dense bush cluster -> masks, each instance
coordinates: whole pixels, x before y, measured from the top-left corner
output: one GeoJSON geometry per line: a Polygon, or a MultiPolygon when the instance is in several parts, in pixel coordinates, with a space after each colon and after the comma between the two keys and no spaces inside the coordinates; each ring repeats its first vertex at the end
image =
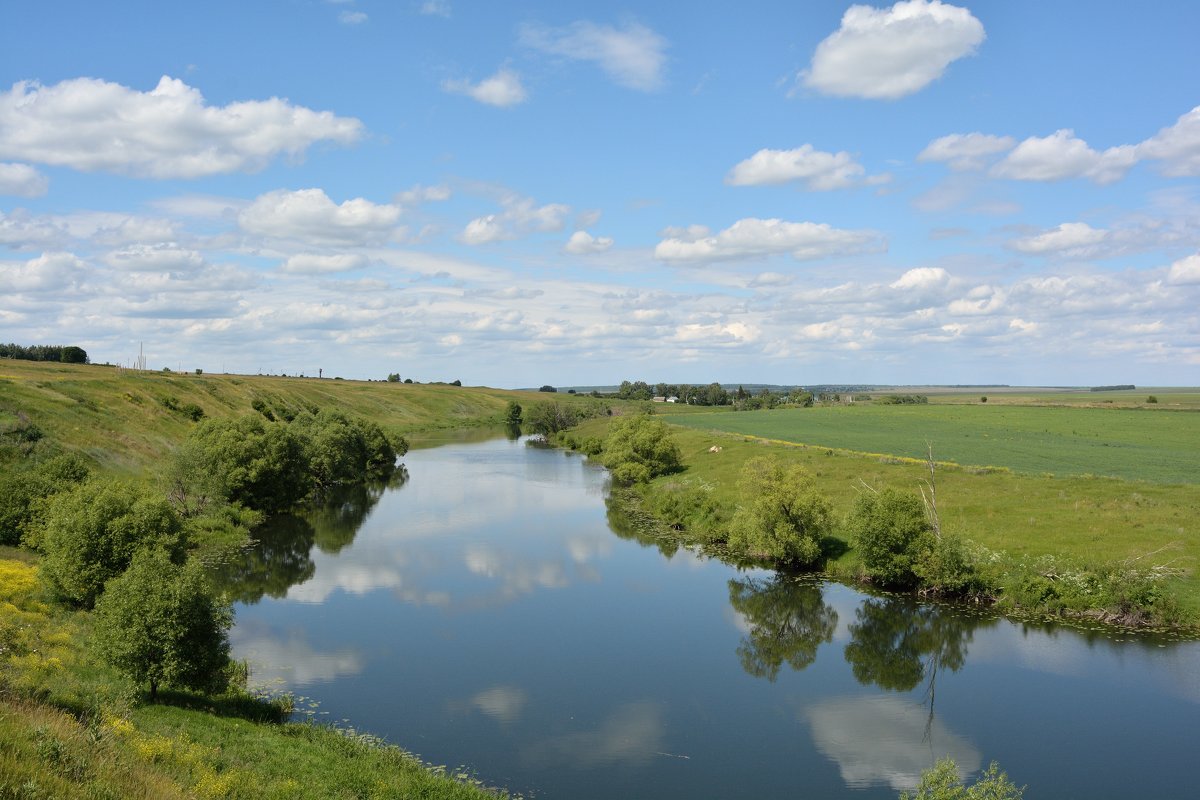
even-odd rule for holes
{"type": "Polygon", "coordinates": [[[86,463],[77,455],[59,455],[49,458],[24,460],[14,467],[0,473],[0,544],[14,546],[21,543],[22,538],[33,534],[37,523],[45,516],[46,506],[52,497],[60,492],[69,490],[85,480],[91,472],[86,463]]]}
{"type": "Polygon", "coordinates": [[[624,484],[643,483],[659,476],[679,471],[682,465],[680,452],[665,423],[648,416],[638,415],[621,418],[614,422],[603,442],[600,457],[601,462],[611,470],[614,481],[624,484]]]}
{"type": "Polygon", "coordinates": [[[830,503],[816,488],[812,475],[802,467],[783,463],[776,458],[758,457],[749,460],[743,468],[739,484],[741,502],[729,526],[728,543],[731,548],[752,557],[799,567],[815,566],[822,557],[826,539],[833,531],[833,515],[830,503]]]}

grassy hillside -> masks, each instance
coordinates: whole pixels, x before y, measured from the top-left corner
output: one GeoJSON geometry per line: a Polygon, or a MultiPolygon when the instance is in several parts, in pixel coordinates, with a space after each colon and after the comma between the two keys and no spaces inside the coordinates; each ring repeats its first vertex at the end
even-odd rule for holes
{"type": "Polygon", "coordinates": [[[665,420],[699,430],[716,430],[814,446],[923,459],[930,444],[937,459],[967,465],[1005,467],[1024,474],[1097,475],[1161,483],[1196,483],[1200,477],[1200,413],[1170,410],[1166,404],[1135,409],[1087,407],[978,404],[969,405],[882,405],[864,404],[711,414],[666,415],[665,420]]]}
{"type": "Polygon", "coordinates": [[[259,401],[269,408],[330,407],[374,420],[390,433],[404,434],[416,430],[454,427],[498,421],[510,398],[522,404],[563,396],[473,387],[252,376],[204,375],[120,370],[108,367],[0,360],[0,430],[22,413],[52,441],[69,450],[84,453],[104,469],[124,473],[137,472],[154,462],[184,437],[195,423],[186,409],[198,406],[206,417],[231,417],[253,412],[252,402],[259,401]]]}

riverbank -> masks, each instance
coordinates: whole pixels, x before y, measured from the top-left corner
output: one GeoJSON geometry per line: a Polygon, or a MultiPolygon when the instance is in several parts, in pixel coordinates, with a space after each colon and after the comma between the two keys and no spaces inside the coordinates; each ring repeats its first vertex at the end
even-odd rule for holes
{"type": "MultiPolygon", "coordinates": [[[[1193,524],[1200,510],[1200,485],[1101,478],[1093,475],[1031,475],[998,465],[980,466],[938,462],[935,474],[938,510],[943,530],[965,542],[991,591],[980,598],[1006,612],[1038,616],[1049,615],[1200,633],[1200,586],[1195,569],[1200,560],[1200,541],[1193,524]]],[[[689,417],[690,427],[673,427],[684,469],[633,488],[640,514],[651,513],[683,542],[705,545],[722,542],[739,498],[736,482],[746,461],[763,454],[806,469],[833,508],[836,528],[821,569],[841,580],[860,584],[867,580],[860,555],[855,551],[845,521],[858,494],[887,487],[918,493],[930,479],[927,462],[915,458],[805,445],[704,428],[689,417]]],[[[608,421],[591,419],[559,439],[566,445],[603,441],[608,421]]],[[[768,419],[779,412],[752,412],[768,419]]]]}

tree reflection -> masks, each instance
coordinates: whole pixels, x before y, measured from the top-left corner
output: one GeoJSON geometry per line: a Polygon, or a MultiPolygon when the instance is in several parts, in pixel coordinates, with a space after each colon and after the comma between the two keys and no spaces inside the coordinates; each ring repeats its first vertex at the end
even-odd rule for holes
{"type": "Polygon", "coordinates": [[[867,598],[856,612],[856,622],[848,626],[851,638],[845,649],[845,655],[859,683],[872,683],[887,690],[908,691],[919,685],[927,676],[934,677],[941,667],[957,672],[965,662],[967,647],[980,621],[962,615],[944,612],[939,608],[899,598],[867,598]]]}
{"type": "Polygon", "coordinates": [[[253,532],[254,543],[221,569],[221,579],[234,601],[251,604],[256,603],[266,596],[277,598],[284,597],[291,586],[306,581],[314,575],[315,565],[310,556],[315,539],[315,530],[305,519],[291,515],[280,515],[271,518],[253,532]]]}
{"type": "Polygon", "coordinates": [[[253,543],[220,570],[220,579],[234,601],[250,604],[256,603],[264,597],[283,598],[291,587],[309,580],[316,570],[310,553],[315,544],[323,553],[334,554],[348,546],[387,489],[400,488],[408,479],[408,471],[400,465],[386,482],[337,487],[328,494],[326,502],[299,515],[285,514],[270,518],[253,532],[253,543]]]}
{"type": "Polygon", "coordinates": [[[323,553],[335,554],[350,544],[387,489],[399,488],[408,481],[408,471],[401,464],[386,483],[359,484],[336,487],[328,495],[325,503],[306,512],[303,516],[315,529],[315,544],[323,553]]]}
{"type": "Polygon", "coordinates": [[[635,510],[631,503],[623,501],[620,490],[615,489],[605,498],[607,522],[610,528],[619,538],[635,541],[645,547],[655,547],[667,558],[673,557],[679,550],[680,544],[677,538],[669,535],[660,535],[657,530],[662,524],[649,515],[635,510]]]}
{"type": "Polygon", "coordinates": [[[777,572],[771,579],[750,578],[729,581],[730,602],[734,610],[744,618],[750,629],[739,645],[737,652],[743,668],[748,674],[774,681],[784,662],[797,671],[802,670],[814,661],[820,644],[830,641],[836,628],[838,617],[836,610],[824,603],[820,584],[798,580],[777,572]]]}

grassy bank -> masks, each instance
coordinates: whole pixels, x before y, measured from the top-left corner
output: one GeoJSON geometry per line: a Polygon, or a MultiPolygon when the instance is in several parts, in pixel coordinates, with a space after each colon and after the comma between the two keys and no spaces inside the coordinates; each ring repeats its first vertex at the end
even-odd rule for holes
{"type": "MultiPolygon", "coordinates": [[[[1200,535],[1194,521],[1200,517],[1200,484],[1155,482],[1083,475],[1083,466],[1064,457],[1062,475],[1029,474],[992,462],[993,468],[941,463],[936,472],[938,505],[943,529],[985,547],[998,580],[1011,583],[1029,578],[1028,587],[1063,578],[1063,587],[1080,571],[1110,573],[1164,569],[1181,575],[1161,583],[1170,596],[1164,607],[1177,604],[1176,623],[1195,632],[1200,620],[1200,582],[1195,571],[1200,562],[1200,535]]],[[[837,525],[843,525],[855,498],[869,486],[916,491],[929,476],[925,462],[872,447],[873,453],[844,449],[850,437],[834,438],[818,421],[854,416],[858,440],[878,445],[904,426],[887,426],[878,434],[869,424],[897,411],[903,416],[914,407],[891,406],[874,409],[803,409],[672,417],[684,465],[683,472],[657,478],[638,490],[644,509],[658,509],[684,540],[707,542],[718,538],[739,502],[737,481],[745,462],[758,455],[772,454],[785,463],[802,465],[815,477],[818,490],[832,502],[837,525]],[[814,430],[824,431],[831,446],[805,446],[704,427],[743,425],[762,434],[770,424],[780,424],[804,414],[814,415],[814,430]]],[[[826,569],[851,581],[860,578],[860,560],[843,528],[826,569]]],[[[572,434],[580,439],[603,438],[607,421],[593,419],[572,434]]],[[[1124,415],[1153,423],[1157,412],[1097,412],[1124,415]]],[[[960,408],[921,407],[928,420],[960,408]]],[[[1040,412],[1045,409],[1008,408],[1009,413],[1040,412]]],[[[1174,418],[1196,415],[1163,413],[1171,426],[1174,418]]],[[[1177,444],[1164,436],[1163,449],[1174,450],[1177,444]]],[[[935,454],[942,459],[944,451],[935,444],[935,454]]],[[[1033,604],[1032,597],[1022,597],[1019,602],[1033,604]]]]}
{"type": "Polygon", "coordinates": [[[258,376],[206,375],[119,370],[109,367],[0,360],[0,430],[16,422],[19,414],[29,419],[46,437],[64,449],[83,454],[107,471],[134,474],[157,462],[195,426],[196,408],[206,418],[230,418],[253,412],[257,405],[274,413],[325,407],[374,421],[391,434],[500,422],[507,402],[512,398],[523,405],[547,398],[546,394],[438,384],[415,384],[258,376]]]}
{"type": "MultiPolygon", "coordinates": [[[[145,690],[99,661],[93,641],[94,614],[50,603],[38,578],[39,558],[29,551],[0,546],[0,798],[263,797],[360,798],[381,797],[473,798],[491,796],[463,774],[451,776],[367,735],[306,724],[289,724],[286,705],[256,697],[236,688],[216,696],[165,690],[157,703],[146,702],[145,690]]],[[[547,395],[450,386],[255,377],[119,372],[112,368],[3,361],[0,365],[0,472],[16,474],[28,461],[61,452],[83,455],[98,476],[132,478],[152,496],[169,455],[205,419],[231,419],[244,416],[289,419],[296,413],[334,410],[376,422],[395,435],[498,422],[511,398],[526,405],[547,395]]],[[[201,525],[191,546],[202,562],[228,549],[224,525],[208,531],[201,525]]]]}
{"type": "Polygon", "coordinates": [[[92,657],[92,615],[58,609],[40,601],[35,562],[28,553],[0,548],[0,798],[254,798],[480,798],[497,796],[470,783],[427,768],[411,755],[368,737],[317,725],[285,722],[287,705],[262,699],[237,689],[216,697],[166,691],[160,703],[142,703],[138,687],[92,657]]]}

